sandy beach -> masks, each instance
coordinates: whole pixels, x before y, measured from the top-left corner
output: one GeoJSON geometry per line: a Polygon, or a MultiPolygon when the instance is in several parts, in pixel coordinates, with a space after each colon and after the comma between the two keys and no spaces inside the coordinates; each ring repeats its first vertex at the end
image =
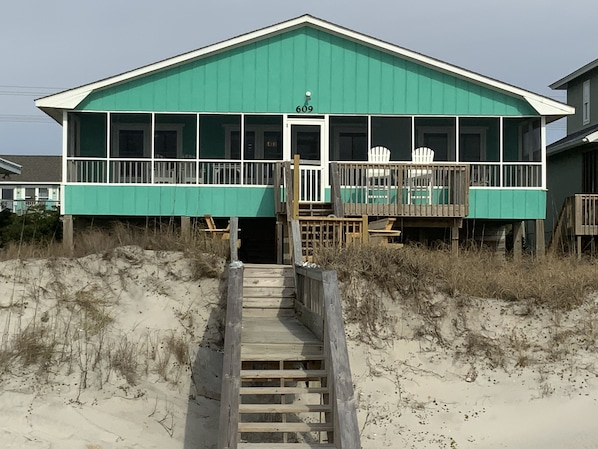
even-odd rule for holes
{"type": "MultiPolygon", "coordinates": [[[[0,262],[0,331],[3,339],[0,357],[0,446],[5,449],[216,448],[218,422],[223,308],[223,286],[218,279],[194,279],[187,260],[180,253],[145,251],[135,247],[123,247],[105,254],[79,258],[0,262]],[[18,336],[23,351],[32,351],[29,363],[8,356],[6,351],[18,336]],[[37,341],[51,356],[35,353],[37,341]]],[[[567,312],[524,309],[520,304],[492,299],[433,297],[436,314],[424,320],[402,303],[385,299],[392,326],[377,339],[366,341],[356,324],[346,325],[363,448],[585,448],[598,447],[598,350],[598,301],[592,294],[580,308],[567,312]]]]}

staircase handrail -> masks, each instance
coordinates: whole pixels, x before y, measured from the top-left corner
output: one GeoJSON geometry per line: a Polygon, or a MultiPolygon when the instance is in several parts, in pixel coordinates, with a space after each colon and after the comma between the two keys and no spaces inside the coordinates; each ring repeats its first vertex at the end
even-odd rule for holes
{"type": "Polygon", "coordinates": [[[226,309],[226,317],[222,385],[221,390],[221,403],[220,407],[218,449],[236,449],[238,437],[240,377],[241,365],[241,339],[243,296],[243,263],[238,260],[229,264],[228,269],[228,285],[226,309]]]}
{"type": "Polygon", "coordinates": [[[329,368],[330,401],[332,406],[334,431],[334,444],[337,449],[359,449],[361,445],[356,410],[356,404],[353,387],[341,305],[336,271],[324,270],[317,267],[311,267],[295,264],[296,288],[296,311],[299,320],[324,342],[324,365],[329,368]]]}

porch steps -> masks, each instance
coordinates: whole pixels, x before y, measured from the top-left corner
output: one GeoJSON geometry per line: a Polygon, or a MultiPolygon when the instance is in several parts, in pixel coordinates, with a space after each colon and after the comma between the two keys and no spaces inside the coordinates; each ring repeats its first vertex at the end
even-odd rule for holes
{"type": "Polygon", "coordinates": [[[310,202],[299,202],[299,216],[316,217],[326,217],[333,214],[334,212],[333,204],[329,202],[314,203],[310,202]]]}
{"type": "Polygon", "coordinates": [[[329,401],[329,390],[327,386],[328,372],[324,366],[323,343],[294,317],[295,282],[293,269],[289,266],[246,264],[244,268],[241,343],[241,363],[239,396],[238,447],[245,449],[285,449],[290,447],[300,449],[330,449],[335,446],[327,442],[332,440],[333,424],[330,419],[332,411],[329,401]]]}

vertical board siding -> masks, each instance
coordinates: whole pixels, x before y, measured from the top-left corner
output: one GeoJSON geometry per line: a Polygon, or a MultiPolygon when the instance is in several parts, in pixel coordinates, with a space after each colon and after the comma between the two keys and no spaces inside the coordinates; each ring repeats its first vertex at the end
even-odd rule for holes
{"type": "Polygon", "coordinates": [[[525,101],[363,44],[307,26],[290,30],[214,54],[206,56],[91,93],[76,109],[84,110],[198,112],[294,113],[296,106],[304,104],[306,90],[311,90],[314,113],[458,115],[502,115],[506,116],[537,115],[536,111],[525,101]]]}
{"type": "Polygon", "coordinates": [[[538,190],[516,189],[470,189],[470,197],[469,214],[467,218],[488,219],[544,219],[546,214],[546,191],[538,190]]]}
{"type": "Polygon", "coordinates": [[[202,216],[209,213],[215,216],[274,217],[274,201],[273,188],[219,187],[154,186],[66,185],[65,189],[65,214],[80,215],[158,216],[202,216]]]}

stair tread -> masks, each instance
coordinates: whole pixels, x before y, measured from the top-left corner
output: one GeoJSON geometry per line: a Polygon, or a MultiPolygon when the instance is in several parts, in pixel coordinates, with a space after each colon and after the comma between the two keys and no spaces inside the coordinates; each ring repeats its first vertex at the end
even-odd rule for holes
{"type": "Polygon", "coordinates": [[[295,379],[318,378],[327,377],[327,370],[304,370],[288,369],[286,370],[241,370],[240,375],[240,379],[253,379],[276,378],[295,379]]]}
{"type": "Polygon", "coordinates": [[[272,433],[281,432],[300,432],[323,431],[333,430],[333,424],[328,423],[285,422],[287,423],[279,422],[238,422],[238,432],[261,432],[259,433],[268,432],[272,433]]]}
{"type": "Polygon", "coordinates": [[[334,444],[322,443],[321,444],[317,443],[247,443],[241,442],[236,445],[240,449],[251,449],[255,448],[264,449],[326,449],[333,449],[337,447],[334,444]]]}
{"type": "Polygon", "coordinates": [[[239,413],[290,413],[313,412],[326,412],[331,410],[331,406],[327,404],[316,404],[295,403],[291,404],[239,404],[239,413]]]}
{"type": "Polygon", "coordinates": [[[279,386],[275,387],[240,387],[239,391],[241,395],[269,395],[290,394],[294,395],[309,394],[325,394],[329,392],[328,387],[282,387],[279,386]]]}

